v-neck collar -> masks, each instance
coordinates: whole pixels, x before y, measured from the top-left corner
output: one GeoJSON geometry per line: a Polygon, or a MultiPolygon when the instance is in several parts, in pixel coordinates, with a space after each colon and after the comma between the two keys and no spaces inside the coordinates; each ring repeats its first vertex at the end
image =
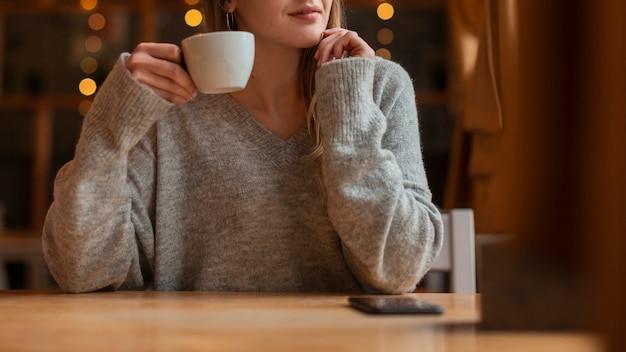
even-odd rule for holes
{"type": "Polygon", "coordinates": [[[312,151],[313,144],[306,127],[303,127],[287,140],[282,139],[261,124],[246,110],[242,106],[229,96],[225,94],[212,96],[220,110],[220,115],[243,137],[261,151],[264,155],[278,166],[282,168],[287,167],[298,162],[305,156],[312,151]]]}

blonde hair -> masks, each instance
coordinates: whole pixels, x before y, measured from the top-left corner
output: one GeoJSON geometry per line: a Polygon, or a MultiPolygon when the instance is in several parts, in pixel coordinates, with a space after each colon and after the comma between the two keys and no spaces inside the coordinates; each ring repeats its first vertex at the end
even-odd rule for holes
{"type": "MultiPolygon", "coordinates": [[[[304,49],[300,61],[301,85],[305,100],[309,108],[307,114],[307,125],[309,133],[314,142],[315,147],[309,156],[316,161],[322,155],[323,149],[323,144],[321,140],[321,130],[318,122],[316,118],[315,107],[316,103],[315,82],[315,75],[317,64],[313,57],[317,49],[317,45],[315,47],[304,49]]],[[[228,0],[204,0],[204,16],[206,29],[210,32],[228,30],[227,14],[225,4],[228,0]]],[[[345,22],[344,7],[343,0],[332,0],[330,14],[327,28],[332,28],[343,27],[345,22]]],[[[236,25],[232,29],[236,29],[236,25]]]]}

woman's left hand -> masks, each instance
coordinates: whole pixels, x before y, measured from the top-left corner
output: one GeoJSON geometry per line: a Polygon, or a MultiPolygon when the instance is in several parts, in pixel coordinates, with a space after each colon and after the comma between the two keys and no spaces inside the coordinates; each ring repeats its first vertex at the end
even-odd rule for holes
{"type": "Polygon", "coordinates": [[[340,59],[344,57],[362,57],[374,59],[375,55],[374,51],[356,32],[341,28],[331,28],[333,29],[328,29],[323,32],[323,38],[319,44],[314,57],[318,62],[318,67],[327,62],[336,59],[340,59]]]}

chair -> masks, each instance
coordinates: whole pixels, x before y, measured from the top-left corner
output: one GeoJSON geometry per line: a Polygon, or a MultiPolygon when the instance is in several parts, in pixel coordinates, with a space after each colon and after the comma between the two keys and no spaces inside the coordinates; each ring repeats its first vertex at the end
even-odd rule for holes
{"type": "Polygon", "coordinates": [[[41,237],[23,234],[11,235],[0,233],[0,290],[5,289],[10,289],[8,279],[8,274],[6,271],[6,265],[10,263],[16,263],[25,265],[26,271],[26,276],[24,284],[26,289],[47,289],[51,287],[50,282],[50,278],[46,264],[44,260],[42,252],[41,237]]]}
{"type": "Polygon", "coordinates": [[[0,257],[0,290],[5,290],[9,288],[8,277],[6,273],[6,270],[5,265],[1,259],[0,257]]]}
{"type": "Polygon", "coordinates": [[[476,270],[474,216],[472,209],[454,209],[450,211],[442,213],[442,217],[444,226],[444,242],[439,256],[437,257],[425,279],[425,290],[433,292],[442,292],[449,291],[455,293],[476,293],[476,270]],[[448,286],[445,281],[445,277],[449,277],[448,286]]]}

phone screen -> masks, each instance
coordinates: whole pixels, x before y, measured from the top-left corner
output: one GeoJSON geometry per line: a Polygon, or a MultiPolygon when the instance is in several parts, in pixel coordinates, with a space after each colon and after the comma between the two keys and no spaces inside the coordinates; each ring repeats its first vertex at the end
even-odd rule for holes
{"type": "Polygon", "coordinates": [[[360,297],[349,297],[349,304],[353,307],[368,314],[441,314],[445,311],[443,307],[413,297],[399,296],[366,296],[360,297]]]}

